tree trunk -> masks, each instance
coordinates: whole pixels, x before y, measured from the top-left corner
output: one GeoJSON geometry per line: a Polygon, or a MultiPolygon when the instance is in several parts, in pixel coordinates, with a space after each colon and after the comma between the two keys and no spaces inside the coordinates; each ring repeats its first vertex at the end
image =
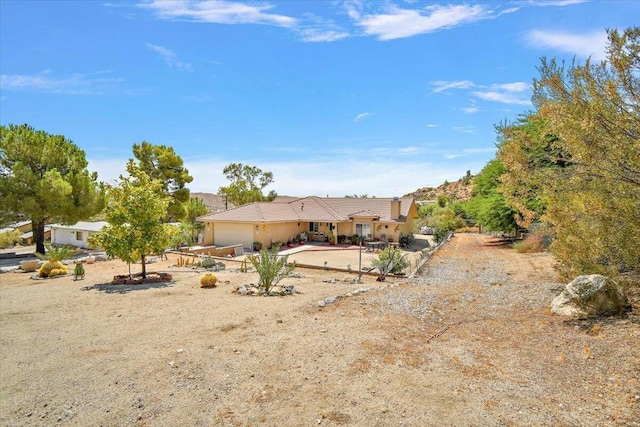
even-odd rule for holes
{"type": "Polygon", "coordinates": [[[45,226],[45,220],[41,218],[41,220],[37,222],[32,220],[32,227],[33,239],[36,245],[36,252],[45,255],[45,245],[44,247],[45,234],[44,230],[45,226]]]}
{"type": "Polygon", "coordinates": [[[144,255],[141,255],[142,274],[142,278],[145,279],[146,279],[146,255],[142,254],[144,255]]]}

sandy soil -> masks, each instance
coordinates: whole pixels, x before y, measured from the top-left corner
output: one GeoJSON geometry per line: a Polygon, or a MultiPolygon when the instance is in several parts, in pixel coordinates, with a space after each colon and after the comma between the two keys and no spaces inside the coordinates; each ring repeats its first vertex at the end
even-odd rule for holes
{"type": "Polygon", "coordinates": [[[151,270],[173,272],[173,282],[140,286],[109,285],[112,275],[126,273],[126,265],[116,260],[86,266],[87,278],[75,282],[72,277],[32,281],[27,273],[0,274],[0,422],[4,425],[137,425],[160,426],[193,425],[354,425],[363,426],[494,425],[639,426],[640,422],[640,297],[633,293],[633,312],[622,317],[584,321],[569,320],[549,314],[550,301],[561,289],[552,268],[553,259],[547,254],[519,254],[487,236],[457,235],[431,259],[423,275],[414,279],[390,279],[384,285],[365,275],[363,284],[352,284],[353,274],[299,268],[300,278],[284,279],[304,293],[286,297],[245,297],[231,292],[235,286],[258,281],[255,273],[239,273],[235,264],[217,275],[222,283],[215,289],[200,289],[198,282],[202,272],[172,267],[176,257],[150,265],[151,270]],[[319,309],[317,301],[363,287],[373,289],[319,309]]]}

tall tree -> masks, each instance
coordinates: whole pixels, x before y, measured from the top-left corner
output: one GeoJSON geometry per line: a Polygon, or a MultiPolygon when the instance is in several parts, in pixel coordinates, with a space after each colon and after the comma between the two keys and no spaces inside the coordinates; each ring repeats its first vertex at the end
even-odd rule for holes
{"type": "Polygon", "coordinates": [[[128,163],[127,170],[129,174],[133,174],[135,168],[142,170],[153,180],[159,180],[163,183],[159,192],[172,196],[170,202],[167,212],[167,221],[179,221],[185,218],[187,214],[185,203],[189,201],[190,192],[186,185],[193,180],[184,166],[182,158],[176,154],[173,148],[162,145],[154,145],[144,141],[142,143],[133,145],[133,153],[136,160],[128,163]]]}
{"type": "Polygon", "coordinates": [[[262,192],[264,188],[273,182],[273,174],[270,172],[264,172],[259,168],[255,166],[244,165],[241,163],[231,163],[224,168],[223,172],[226,178],[231,182],[228,186],[219,188],[218,194],[227,198],[228,202],[232,203],[238,206],[249,203],[259,201],[273,200],[277,195],[274,190],[265,196],[262,192]]]}
{"type": "Polygon", "coordinates": [[[517,224],[515,218],[517,211],[509,205],[500,190],[501,177],[506,171],[502,162],[498,159],[491,160],[473,180],[473,186],[472,197],[467,203],[467,209],[472,218],[479,224],[488,231],[502,231],[511,232],[515,231],[517,224]]]}
{"type": "Polygon", "coordinates": [[[518,212],[516,218],[519,225],[529,228],[534,221],[539,221],[546,210],[548,183],[556,181],[571,171],[571,162],[570,156],[562,147],[562,143],[557,136],[553,134],[548,121],[536,113],[531,113],[521,116],[515,123],[502,123],[496,127],[499,143],[498,157],[507,169],[501,177],[501,191],[506,197],[508,204],[516,208],[518,212]]]}
{"type": "Polygon", "coordinates": [[[97,180],[97,174],[88,172],[85,153],[71,141],[61,135],[52,135],[26,125],[10,125],[0,127],[0,222],[28,219],[32,222],[32,228],[37,253],[45,254],[44,238],[45,224],[53,221],[70,224],[89,218],[102,210],[104,206],[104,188],[97,180]]]}
{"type": "Polygon", "coordinates": [[[128,263],[132,263],[140,260],[142,265],[142,277],[146,279],[146,259],[148,255],[163,253],[169,246],[175,229],[164,221],[167,208],[171,200],[171,196],[160,196],[163,185],[161,180],[153,180],[145,173],[141,171],[137,171],[130,177],[120,177],[119,186],[111,188],[109,192],[109,203],[105,211],[105,216],[109,224],[98,233],[92,234],[89,239],[89,243],[94,246],[103,248],[108,256],[115,256],[128,263]]]}
{"type": "Polygon", "coordinates": [[[571,165],[546,186],[547,209],[543,218],[552,226],[555,236],[552,249],[565,268],[562,272],[568,275],[601,272],[614,275],[627,270],[640,271],[640,199],[640,27],[634,27],[621,32],[609,30],[608,61],[595,64],[588,60],[584,65],[573,63],[568,67],[553,60],[543,59],[539,69],[540,77],[534,81],[534,104],[537,108],[537,114],[549,123],[549,127],[559,140],[555,143],[570,157],[571,165]]]}

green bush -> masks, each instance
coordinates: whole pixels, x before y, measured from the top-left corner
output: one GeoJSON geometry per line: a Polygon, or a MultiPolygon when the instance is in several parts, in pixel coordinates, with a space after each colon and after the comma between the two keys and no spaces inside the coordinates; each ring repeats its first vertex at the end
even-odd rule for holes
{"type": "Polygon", "coordinates": [[[21,241],[21,237],[22,233],[18,230],[11,230],[1,233],[0,234],[0,249],[10,248],[14,246],[21,241]]]}

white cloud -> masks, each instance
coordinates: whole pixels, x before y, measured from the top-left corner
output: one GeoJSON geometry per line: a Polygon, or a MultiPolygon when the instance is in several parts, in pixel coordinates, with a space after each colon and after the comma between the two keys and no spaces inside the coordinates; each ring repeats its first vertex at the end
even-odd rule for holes
{"type": "Polygon", "coordinates": [[[506,104],[521,105],[529,105],[530,101],[528,100],[508,92],[488,91],[481,92],[476,90],[473,95],[481,99],[488,101],[497,102],[506,104]]]}
{"type": "Polygon", "coordinates": [[[473,91],[472,95],[484,100],[489,101],[517,105],[530,105],[529,92],[531,86],[529,84],[522,82],[514,82],[512,83],[490,85],[487,90],[479,91],[473,91]]]}
{"type": "Polygon", "coordinates": [[[345,31],[335,30],[331,30],[315,28],[307,28],[299,30],[299,33],[303,41],[310,42],[331,42],[340,40],[348,37],[351,35],[345,31]]]}
{"type": "Polygon", "coordinates": [[[101,75],[111,74],[108,72],[100,72],[89,74],[85,74],[77,73],[70,76],[62,77],[53,76],[48,69],[36,75],[10,75],[2,74],[0,77],[0,87],[3,90],[29,90],[34,91],[60,94],[83,95],[100,95],[105,93],[110,89],[124,81],[122,78],[108,77],[97,77],[101,75]]]}
{"type": "Polygon", "coordinates": [[[471,88],[475,86],[473,82],[468,80],[460,80],[458,81],[436,81],[430,82],[431,86],[435,87],[431,93],[432,94],[439,93],[447,90],[454,89],[467,89],[471,88]]]}
{"type": "Polygon", "coordinates": [[[471,106],[469,107],[465,107],[461,108],[462,111],[469,114],[473,114],[478,112],[481,110],[476,106],[471,106]]]}
{"type": "Polygon", "coordinates": [[[353,120],[354,123],[357,123],[363,120],[367,117],[371,115],[372,114],[368,112],[364,112],[355,116],[353,120]]]}
{"type": "Polygon", "coordinates": [[[457,126],[452,128],[455,131],[467,134],[472,134],[476,133],[476,128],[473,126],[457,126]]]}
{"type": "Polygon", "coordinates": [[[196,1],[192,0],[169,1],[161,0],[154,0],[146,2],[140,3],[139,6],[155,11],[159,17],[166,19],[181,19],[201,22],[223,24],[256,24],[271,25],[290,28],[295,26],[297,22],[296,18],[267,12],[275,7],[267,3],[251,4],[221,0],[196,1]]]}
{"type": "Polygon", "coordinates": [[[413,146],[406,146],[408,147],[403,147],[397,150],[401,154],[412,154],[417,153],[421,151],[419,147],[413,146]]]}
{"type": "Polygon", "coordinates": [[[387,13],[361,16],[359,14],[353,13],[357,20],[356,24],[362,27],[367,35],[377,36],[381,40],[389,40],[413,36],[437,31],[443,29],[449,28],[491,17],[490,13],[479,5],[450,5],[444,6],[437,5],[427,7],[422,10],[416,10],[402,9],[392,5],[387,13]]]}
{"type": "Polygon", "coordinates": [[[190,63],[183,62],[179,60],[176,54],[172,51],[162,46],[147,43],[146,47],[152,50],[158,54],[164,61],[169,67],[177,69],[183,71],[193,71],[190,63]]]}
{"type": "Polygon", "coordinates": [[[584,3],[589,0],[529,0],[528,4],[532,6],[555,6],[560,7],[578,4],[584,3]]]}
{"type": "Polygon", "coordinates": [[[430,123],[425,125],[425,126],[429,128],[435,128],[439,126],[440,125],[430,123]]]}
{"type": "Polygon", "coordinates": [[[549,48],[584,58],[591,57],[597,61],[606,59],[607,31],[598,31],[585,34],[573,34],[560,31],[532,30],[526,36],[528,43],[540,49],[547,49],[549,48]]]}

